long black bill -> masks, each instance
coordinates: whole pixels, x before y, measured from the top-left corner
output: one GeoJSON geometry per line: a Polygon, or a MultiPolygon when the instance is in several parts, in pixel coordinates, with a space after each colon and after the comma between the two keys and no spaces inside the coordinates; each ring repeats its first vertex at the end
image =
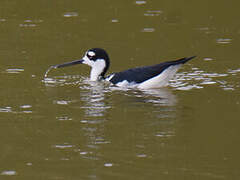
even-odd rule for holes
{"type": "Polygon", "coordinates": [[[80,59],[82,60],[76,60],[74,61],[61,64],[52,66],[52,68],[60,68],[74,65],[81,64],[82,64],[84,60],[80,59]]]}
{"type": "Polygon", "coordinates": [[[47,76],[51,69],[53,69],[65,67],[79,64],[82,64],[84,60],[80,59],[82,60],[76,60],[74,61],[61,64],[51,66],[46,72],[44,77],[48,77],[47,76]]]}

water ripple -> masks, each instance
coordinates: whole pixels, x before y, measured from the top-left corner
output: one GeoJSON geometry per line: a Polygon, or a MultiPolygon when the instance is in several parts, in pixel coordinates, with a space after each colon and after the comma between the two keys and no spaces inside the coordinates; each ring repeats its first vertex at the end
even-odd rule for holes
{"type": "Polygon", "coordinates": [[[7,171],[2,171],[1,174],[2,175],[12,176],[17,174],[16,171],[12,170],[5,170],[7,171]]]}
{"type": "Polygon", "coordinates": [[[11,69],[6,69],[6,73],[20,73],[24,71],[24,69],[22,68],[9,68],[11,69]]]}
{"type": "Polygon", "coordinates": [[[154,32],[155,30],[155,28],[143,28],[142,32],[154,32]]]}
{"type": "Polygon", "coordinates": [[[232,42],[232,39],[228,38],[220,38],[215,41],[219,44],[228,44],[232,42]]]}
{"type": "Polygon", "coordinates": [[[55,104],[64,105],[66,105],[70,103],[72,101],[59,100],[54,101],[55,104]]]}
{"type": "Polygon", "coordinates": [[[11,107],[0,107],[0,112],[5,113],[12,113],[16,114],[23,113],[32,113],[33,111],[29,109],[29,108],[33,107],[30,105],[22,105],[18,108],[21,108],[21,110],[17,109],[17,111],[15,108],[15,110],[11,107]]]}
{"type": "Polygon", "coordinates": [[[228,70],[227,73],[218,73],[214,72],[210,73],[209,72],[205,72],[202,70],[197,69],[199,68],[195,68],[191,69],[194,71],[190,72],[187,72],[177,73],[174,79],[170,81],[170,86],[175,88],[178,90],[183,90],[200,89],[207,85],[216,85],[224,90],[236,90],[234,89],[239,88],[239,84],[231,84],[231,82],[227,81],[227,77],[231,75],[232,76],[236,75],[239,71],[240,73],[240,69],[232,70],[228,70]]]}
{"type": "Polygon", "coordinates": [[[107,167],[112,167],[113,165],[113,163],[105,163],[104,166],[107,167]]]}
{"type": "Polygon", "coordinates": [[[214,58],[206,57],[202,59],[205,61],[212,61],[213,59],[214,58]]]}
{"type": "Polygon", "coordinates": [[[145,14],[144,12],[144,16],[150,16],[148,17],[158,16],[163,13],[161,12],[163,11],[157,10],[148,10],[145,14]]]}
{"type": "Polygon", "coordinates": [[[236,70],[230,69],[229,68],[228,73],[232,74],[233,75],[237,75],[235,74],[240,73],[240,68],[238,69],[234,69],[236,70]]]}
{"type": "Polygon", "coordinates": [[[76,12],[67,12],[63,14],[63,16],[68,18],[69,17],[77,17],[78,15],[78,13],[76,12]]]}
{"type": "Polygon", "coordinates": [[[52,146],[58,149],[65,149],[74,147],[74,145],[66,144],[56,144],[58,145],[54,145],[52,146]]]}
{"type": "Polygon", "coordinates": [[[3,107],[5,108],[0,108],[0,112],[12,112],[12,108],[10,107],[3,107]]]}
{"type": "Polygon", "coordinates": [[[175,132],[169,131],[170,132],[167,131],[165,132],[160,132],[155,135],[157,137],[166,138],[175,136],[175,132]]]}
{"type": "Polygon", "coordinates": [[[142,5],[146,4],[146,1],[142,0],[139,0],[135,2],[137,5],[142,5]]]}
{"type": "Polygon", "coordinates": [[[71,117],[65,116],[59,116],[61,117],[56,117],[56,119],[58,119],[60,121],[71,121],[73,119],[71,117]]]}
{"type": "Polygon", "coordinates": [[[39,24],[43,22],[43,20],[39,19],[34,20],[28,19],[27,19],[23,21],[24,22],[18,25],[21,27],[35,27],[39,24]]]}
{"type": "Polygon", "coordinates": [[[196,29],[199,30],[205,33],[206,34],[210,34],[216,31],[216,29],[215,28],[205,27],[201,27],[196,29]]]}
{"type": "Polygon", "coordinates": [[[27,105],[21,105],[20,108],[25,109],[31,108],[33,106],[31,105],[25,104],[27,105]]]}
{"type": "Polygon", "coordinates": [[[83,78],[82,76],[76,75],[68,75],[64,76],[60,76],[50,77],[52,78],[48,77],[44,78],[42,81],[46,86],[53,87],[69,85],[75,85],[79,84],[79,83],[83,78]]]}
{"type": "Polygon", "coordinates": [[[112,19],[111,22],[114,23],[118,23],[120,21],[117,19],[112,19]]]}

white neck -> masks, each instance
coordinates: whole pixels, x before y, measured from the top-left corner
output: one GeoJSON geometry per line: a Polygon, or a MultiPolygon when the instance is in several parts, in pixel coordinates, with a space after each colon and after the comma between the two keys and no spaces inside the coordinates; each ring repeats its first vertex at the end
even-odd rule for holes
{"type": "Polygon", "coordinates": [[[90,75],[90,79],[91,81],[95,81],[100,80],[99,77],[100,79],[100,75],[103,71],[106,65],[105,61],[102,59],[100,59],[96,61],[92,64],[91,65],[92,67],[90,75]]]}
{"type": "Polygon", "coordinates": [[[98,72],[97,69],[92,68],[90,75],[90,80],[93,81],[98,81],[100,76],[101,72],[98,72]]]}

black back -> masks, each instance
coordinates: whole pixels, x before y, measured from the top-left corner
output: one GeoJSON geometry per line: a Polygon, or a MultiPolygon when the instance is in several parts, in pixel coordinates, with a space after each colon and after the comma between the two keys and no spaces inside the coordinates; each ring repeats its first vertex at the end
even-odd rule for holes
{"type": "Polygon", "coordinates": [[[119,72],[114,74],[113,78],[109,80],[114,84],[118,84],[116,83],[126,80],[130,83],[130,82],[141,83],[145,81],[158,75],[164,71],[164,70],[173,65],[183,64],[195,57],[196,56],[191,56],[193,57],[178,59],[180,60],[170,61],[166,62],[151,66],[140,67],[126,70],[126,71],[119,72]]]}

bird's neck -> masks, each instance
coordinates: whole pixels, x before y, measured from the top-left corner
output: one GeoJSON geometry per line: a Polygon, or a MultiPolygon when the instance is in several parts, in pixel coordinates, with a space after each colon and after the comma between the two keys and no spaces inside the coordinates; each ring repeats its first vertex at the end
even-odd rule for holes
{"type": "Polygon", "coordinates": [[[99,69],[93,68],[92,69],[90,75],[90,80],[93,81],[98,81],[104,78],[102,76],[101,74],[103,72],[98,70],[99,69]]]}
{"type": "Polygon", "coordinates": [[[106,64],[105,60],[101,59],[100,59],[96,61],[95,60],[94,64],[91,65],[92,69],[91,68],[90,79],[92,81],[97,81],[103,79],[106,72],[108,68],[108,66],[106,64]]]}

